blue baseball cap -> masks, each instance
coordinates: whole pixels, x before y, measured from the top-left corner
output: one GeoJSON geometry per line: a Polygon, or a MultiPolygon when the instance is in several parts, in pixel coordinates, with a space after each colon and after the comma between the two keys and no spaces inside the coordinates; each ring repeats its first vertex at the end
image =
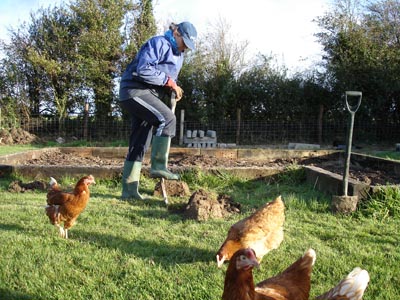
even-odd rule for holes
{"type": "Polygon", "coordinates": [[[189,49],[194,50],[195,50],[195,40],[197,37],[197,32],[194,26],[194,25],[189,22],[183,22],[179,24],[178,25],[178,31],[181,35],[185,44],[189,49]]]}

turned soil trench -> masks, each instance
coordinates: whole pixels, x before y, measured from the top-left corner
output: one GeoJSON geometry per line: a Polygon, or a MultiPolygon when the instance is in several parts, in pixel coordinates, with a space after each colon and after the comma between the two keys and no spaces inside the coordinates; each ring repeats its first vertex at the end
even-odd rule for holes
{"type": "MultiPolygon", "coordinates": [[[[171,148],[169,165],[172,170],[199,169],[220,172],[227,171],[251,179],[271,176],[283,171],[291,165],[300,165],[305,167],[308,181],[317,188],[333,194],[340,194],[344,167],[344,153],[340,151],[324,150],[301,151],[296,150],[262,149],[205,149],[171,148]]],[[[66,175],[75,176],[91,174],[101,178],[114,178],[120,176],[127,148],[106,148],[88,147],[84,148],[66,147],[62,148],[49,148],[0,157],[0,175],[5,175],[13,172],[39,179],[46,179],[50,176],[59,176],[66,175]]],[[[352,153],[349,175],[349,194],[366,193],[369,187],[392,185],[400,185],[400,163],[398,162],[360,154],[352,153]],[[361,185],[355,189],[352,184],[361,185]]],[[[143,165],[144,175],[150,166],[147,155],[143,165]]]]}

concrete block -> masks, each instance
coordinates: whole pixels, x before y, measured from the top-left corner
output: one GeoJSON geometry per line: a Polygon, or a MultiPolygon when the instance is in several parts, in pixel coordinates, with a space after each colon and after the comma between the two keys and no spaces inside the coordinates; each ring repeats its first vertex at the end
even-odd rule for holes
{"type": "Polygon", "coordinates": [[[320,149],[320,145],[318,144],[314,144],[296,143],[289,143],[288,145],[288,149],[303,150],[315,150],[320,149]]]}
{"type": "Polygon", "coordinates": [[[338,196],[334,195],[333,197],[332,195],[331,205],[331,209],[333,213],[344,213],[344,214],[353,212],[356,210],[358,202],[358,196],[338,196]]]}
{"type": "Polygon", "coordinates": [[[206,135],[207,136],[212,138],[216,138],[216,131],[211,130],[207,130],[206,135]]]}
{"type": "Polygon", "coordinates": [[[198,133],[199,137],[202,138],[205,136],[205,132],[203,130],[199,130],[198,133]]]}

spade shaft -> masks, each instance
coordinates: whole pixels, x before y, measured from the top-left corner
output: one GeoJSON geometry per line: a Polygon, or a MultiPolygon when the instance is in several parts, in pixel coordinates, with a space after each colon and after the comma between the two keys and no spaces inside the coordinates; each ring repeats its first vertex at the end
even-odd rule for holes
{"type": "Polygon", "coordinates": [[[343,176],[343,195],[346,196],[348,195],[348,183],[350,163],[351,152],[352,142],[353,130],[355,114],[360,106],[362,97],[362,92],[356,91],[346,91],[345,96],[346,107],[350,114],[347,136],[346,153],[345,151],[346,158],[343,176]],[[358,97],[357,102],[353,105],[349,104],[348,97],[358,97]]]}
{"type": "MultiPolygon", "coordinates": [[[[166,205],[169,203],[168,198],[166,186],[166,182],[164,178],[161,178],[160,183],[161,188],[162,192],[163,199],[166,205]]],[[[176,103],[176,94],[173,90],[171,94],[171,100],[170,98],[171,104],[170,102],[171,108],[172,113],[175,113],[176,103]]]]}

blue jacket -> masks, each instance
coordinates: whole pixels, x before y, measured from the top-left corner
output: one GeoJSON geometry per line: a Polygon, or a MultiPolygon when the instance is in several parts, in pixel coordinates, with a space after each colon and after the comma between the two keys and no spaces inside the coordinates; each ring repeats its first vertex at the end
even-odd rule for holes
{"type": "Polygon", "coordinates": [[[141,48],[132,62],[128,65],[121,78],[120,89],[120,100],[125,100],[131,97],[129,91],[141,87],[143,88],[143,84],[161,87],[165,85],[169,77],[176,81],[183,64],[183,53],[176,55],[173,52],[171,43],[163,36],[155,36],[147,41],[141,48]]]}

